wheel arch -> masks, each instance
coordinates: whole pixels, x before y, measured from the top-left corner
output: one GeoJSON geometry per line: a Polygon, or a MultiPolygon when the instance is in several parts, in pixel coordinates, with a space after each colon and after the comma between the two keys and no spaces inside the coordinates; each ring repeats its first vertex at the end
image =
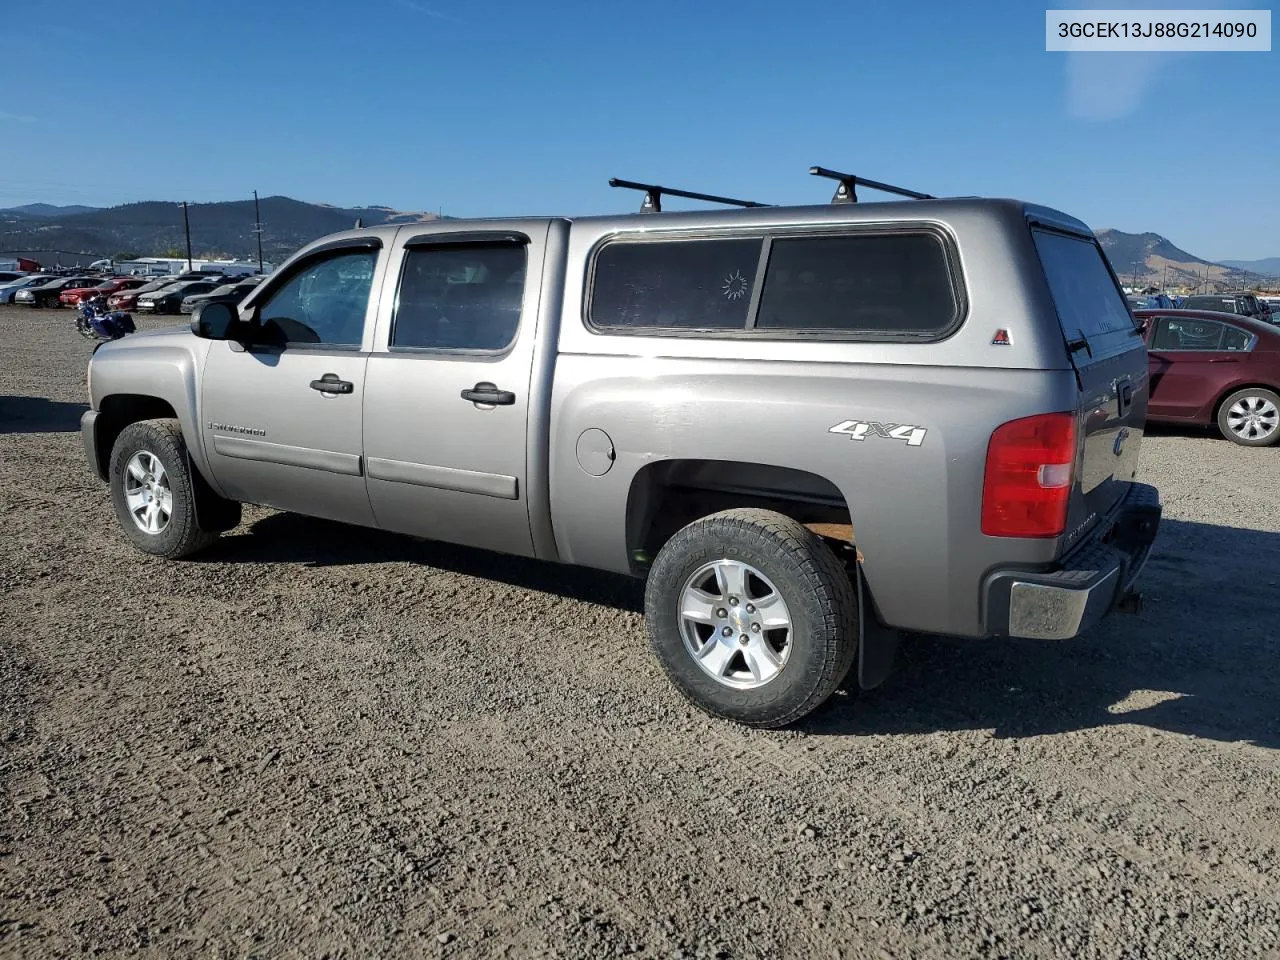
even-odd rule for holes
{"type": "Polygon", "coordinates": [[[853,545],[854,537],[852,510],[840,490],[831,480],[806,470],[752,462],[673,457],[648,463],[632,476],[626,500],[626,547],[633,574],[643,575],[649,561],[673,534],[692,521],[725,510],[746,507],[769,509],[792,518],[825,538],[853,545]]]}
{"type": "MultiPolygon", "coordinates": [[[[97,462],[95,466],[100,477],[106,480],[112,449],[121,432],[132,423],[153,419],[180,419],[174,406],[163,398],[142,394],[116,393],[102,398],[98,404],[98,415],[94,422],[94,446],[97,462]]],[[[187,437],[187,446],[191,447],[191,440],[187,437]]]]}
{"type": "Polygon", "coordinates": [[[99,401],[98,415],[94,420],[94,449],[97,461],[95,466],[104,481],[108,480],[112,453],[118,437],[129,425],[150,420],[172,420],[177,422],[187,456],[187,468],[191,476],[192,491],[198,525],[208,532],[221,532],[238,526],[241,518],[240,504],[226,499],[211,486],[204,467],[197,459],[198,447],[194,446],[186,424],[172,405],[163,398],[142,394],[122,394],[110,394],[99,401]]]}
{"type": "Polygon", "coordinates": [[[1207,413],[1208,417],[1215,425],[1223,404],[1227,398],[1240,391],[1251,389],[1262,389],[1280,396],[1280,385],[1265,382],[1246,378],[1240,382],[1231,385],[1219,391],[1218,394],[1208,408],[1207,413]]]}
{"type": "Polygon", "coordinates": [[[632,574],[644,575],[654,555],[674,533],[690,522],[726,510],[748,506],[771,510],[795,520],[826,541],[847,571],[858,599],[859,615],[856,669],[859,687],[866,690],[880,685],[890,674],[898,642],[898,632],[883,625],[875,599],[861,571],[865,558],[856,545],[853,506],[833,481],[819,474],[797,468],[749,462],[684,458],[658,460],[645,465],[632,477],[626,503],[626,544],[632,574]]]}

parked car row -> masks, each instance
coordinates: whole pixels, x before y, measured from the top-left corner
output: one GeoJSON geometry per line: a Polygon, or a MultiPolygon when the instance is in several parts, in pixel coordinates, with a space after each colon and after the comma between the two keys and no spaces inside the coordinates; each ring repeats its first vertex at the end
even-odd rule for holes
{"type": "Polygon", "coordinates": [[[223,284],[206,293],[187,291],[180,304],[180,313],[185,314],[193,313],[197,307],[206,302],[223,302],[238,303],[266,278],[259,276],[250,276],[223,284]]]}
{"type": "Polygon", "coordinates": [[[51,279],[42,284],[26,286],[16,292],[13,302],[35,308],[59,307],[61,294],[69,290],[86,288],[99,283],[101,278],[86,276],[71,276],[51,279]]]}
{"type": "Polygon", "coordinates": [[[1269,322],[1280,322],[1280,298],[1263,298],[1250,293],[1193,295],[1189,296],[1172,296],[1160,294],[1131,294],[1126,297],[1132,310],[1181,309],[1207,310],[1260,318],[1269,322]]]}
{"type": "Polygon", "coordinates": [[[142,279],[133,277],[115,277],[91,286],[64,289],[58,298],[60,303],[65,306],[76,307],[84,300],[89,300],[99,296],[109,296],[122,290],[129,289],[140,286],[146,281],[142,279]]]}
{"type": "Polygon", "coordinates": [[[18,275],[17,279],[0,282],[0,304],[14,304],[17,293],[26,288],[40,286],[58,278],[47,274],[29,274],[25,275],[18,275]]]}
{"type": "Polygon", "coordinates": [[[15,275],[16,279],[0,283],[0,302],[24,305],[34,308],[77,307],[82,301],[105,296],[110,310],[118,310],[175,314],[182,312],[190,313],[192,308],[184,308],[184,300],[207,296],[236,303],[264,278],[257,276],[228,278],[218,274],[194,271],[184,274],[151,279],[139,277],[107,277],[84,275],[54,276],[46,274],[15,275]]]}

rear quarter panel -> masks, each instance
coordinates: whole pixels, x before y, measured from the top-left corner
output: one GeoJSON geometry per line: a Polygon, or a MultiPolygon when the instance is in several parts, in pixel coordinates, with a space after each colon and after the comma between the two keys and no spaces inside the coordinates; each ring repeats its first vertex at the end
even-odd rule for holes
{"type": "MultiPolygon", "coordinates": [[[[966,319],[955,333],[938,343],[863,343],[620,335],[595,332],[584,323],[584,288],[592,249],[603,237],[644,228],[642,217],[576,221],[572,230],[550,426],[550,492],[556,547],[563,561],[627,572],[626,513],[631,484],[642,467],[663,459],[707,459],[783,466],[818,474],[840,490],[850,510],[865,577],[883,620],[894,627],[977,636],[982,632],[979,583],[994,566],[1049,564],[1059,551],[1058,541],[995,539],[980,534],[981,493],[987,443],[994,426],[1025,415],[1077,408],[1078,389],[1030,243],[1021,204],[866,204],[864,209],[814,208],[770,212],[769,223],[873,222],[897,206],[953,235],[968,298],[966,319]],[[919,446],[873,436],[858,442],[829,428],[848,419],[920,426],[927,432],[919,446]],[[603,477],[591,476],[577,464],[576,441],[585,429],[603,429],[613,441],[617,460],[603,477]],[[1008,329],[1013,345],[992,345],[995,329],[1008,329]]],[[[690,227],[704,226],[696,214],[687,216],[690,227]]]]}
{"type": "Polygon", "coordinates": [[[1220,364],[1216,368],[1221,377],[1215,381],[1212,399],[1200,408],[1195,417],[1196,421],[1215,426],[1219,405],[1226,396],[1244,387],[1262,385],[1275,392],[1280,392],[1280,339],[1261,339],[1253,351],[1249,353],[1244,363],[1236,364],[1220,364]]]}

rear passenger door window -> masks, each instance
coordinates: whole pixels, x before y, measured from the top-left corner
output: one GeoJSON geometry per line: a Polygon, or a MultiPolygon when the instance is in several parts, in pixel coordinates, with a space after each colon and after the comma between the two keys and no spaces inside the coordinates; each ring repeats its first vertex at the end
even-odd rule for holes
{"type": "Polygon", "coordinates": [[[521,242],[492,242],[413,247],[406,249],[389,345],[394,349],[412,348],[477,353],[499,353],[511,347],[519,327],[526,272],[526,248],[521,242]]]}
{"type": "Polygon", "coordinates": [[[938,337],[958,320],[959,306],[945,250],[939,238],[929,233],[778,238],[772,242],[756,323],[757,329],[817,333],[862,334],[871,337],[938,337]]]}
{"type": "Polygon", "coordinates": [[[1252,335],[1235,327],[1217,321],[1178,317],[1161,317],[1157,319],[1151,343],[1151,350],[1161,352],[1239,352],[1249,350],[1253,340],[1252,335]]]}

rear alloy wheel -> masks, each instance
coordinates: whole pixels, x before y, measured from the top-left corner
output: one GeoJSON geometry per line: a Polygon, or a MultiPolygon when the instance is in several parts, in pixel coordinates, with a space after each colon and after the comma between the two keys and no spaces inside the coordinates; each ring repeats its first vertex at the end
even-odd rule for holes
{"type": "Polygon", "coordinates": [[[792,647],[792,622],[786,603],[778,590],[763,573],[750,564],[736,560],[718,559],[697,569],[687,580],[682,590],[679,610],[680,628],[686,651],[707,675],[728,687],[747,690],[759,688],[775,679],[785,666],[792,647]]]}
{"type": "Polygon", "coordinates": [[[847,571],[823,540],[786,515],[759,509],[735,509],[705,517],[681,529],[662,547],[649,571],[644,608],[651,645],[671,682],[699,708],[715,716],[758,727],[780,727],[799,720],[827,700],[847,674],[857,651],[857,598],[847,571]]]}
{"type": "Polygon", "coordinates": [[[1269,446],[1280,440],[1280,397],[1275,392],[1262,388],[1245,388],[1227,397],[1220,406],[1217,419],[1219,429],[1226,438],[1238,444],[1249,446],[1269,446]]]}

